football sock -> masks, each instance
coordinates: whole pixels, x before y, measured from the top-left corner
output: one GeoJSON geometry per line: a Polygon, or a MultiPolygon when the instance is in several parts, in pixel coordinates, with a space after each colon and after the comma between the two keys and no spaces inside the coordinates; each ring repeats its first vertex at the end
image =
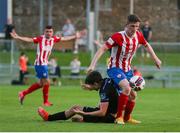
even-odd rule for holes
{"type": "Polygon", "coordinates": [[[43,86],[43,95],[44,103],[47,102],[48,102],[48,98],[49,88],[49,84],[47,84],[43,86]]]}
{"type": "Polygon", "coordinates": [[[130,119],[130,116],[134,108],[135,104],[135,102],[133,101],[128,101],[128,102],[125,109],[124,117],[124,121],[126,121],[130,119]]]}
{"type": "Polygon", "coordinates": [[[119,97],[118,98],[118,107],[117,118],[122,117],[123,112],[125,108],[128,101],[128,96],[122,93],[121,93],[119,97]]]}
{"type": "Polygon", "coordinates": [[[48,121],[62,120],[67,120],[66,116],[65,115],[65,111],[61,112],[51,115],[48,116],[48,121]]]}
{"type": "Polygon", "coordinates": [[[27,90],[22,91],[23,95],[29,94],[30,93],[42,87],[40,85],[39,83],[34,83],[34,84],[30,86],[27,90]]]}

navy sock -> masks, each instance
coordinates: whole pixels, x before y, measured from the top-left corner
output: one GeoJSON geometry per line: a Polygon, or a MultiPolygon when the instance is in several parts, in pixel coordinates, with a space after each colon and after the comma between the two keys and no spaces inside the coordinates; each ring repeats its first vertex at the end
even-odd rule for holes
{"type": "Polygon", "coordinates": [[[62,120],[67,120],[66,116],[65,115],[65,111],[57,113],[56,113],[48,116],[48,121],[62,120]]]}

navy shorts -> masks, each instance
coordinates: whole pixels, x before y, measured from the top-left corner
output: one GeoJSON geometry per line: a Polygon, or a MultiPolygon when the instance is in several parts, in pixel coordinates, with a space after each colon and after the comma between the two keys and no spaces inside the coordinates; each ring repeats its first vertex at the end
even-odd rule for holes
{"type": "MultiPolygon", "coordinates": [[[[114,123],[115,119],[115,117],[109,113],[108,112],[105,116],[101,117],[88,115],[83,115],[83,121],[85,122],[100,123],[114,123]]],[[[85,112],[91,112],[99,110],[99,108],[98,107],[94,108],[90,107],[84,107],[83,110],[85,112]]]]}
{"type": "Polygon", "coordinates": [[[48,66],[46,65],[35,65],[36,76],[40,79],[44,78],[48,78],[48,66]]]}

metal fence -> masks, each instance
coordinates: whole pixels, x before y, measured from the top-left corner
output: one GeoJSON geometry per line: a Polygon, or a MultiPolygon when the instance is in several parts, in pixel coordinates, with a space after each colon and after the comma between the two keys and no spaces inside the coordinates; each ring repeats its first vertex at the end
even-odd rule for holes
{"type": "MultiPolygon", "coordinates": [[[[150,75],[153,76],[153,79],[146,79],[146,86],[149,87],[168,87],[166,88],[180,87],[180,67],[179,65],[173,66],[169,66],[167,62],[166,64],[166,59],[170,57],[166,56],[170,53],[175,55],[176,57],[177,55],[177,60],[175,61],[179,62],[180,52],[180,43],[151,43],[152,46],[155,51],[162,54],[163,56],[163,61],[165,65],[163,66],[161,70],[157,70],[154,66],[145,66],[142,62],[140,66],[137,66],[141,72],[142,72],[144,77],[146,77],[150,75]]],[[[15,42],[10,40],[10,41],[5,40],[7,41],[1,39],[0,42],[0,84],[10,84],[12,80],[13,79],[18,78],[19,71],[18,66],[18,62],[19,52],[15,42]]],[[[72,78],[68,74],[70,73],[70,67],[66,66],[61,66],[62,73],[62,77],[60,78],[72,78]],[[62,72],[65,71],[67,72],[62,72]]],[[[96,68],[104,75],[102,76],[107,76],[106,73],[106,67],[104,66],[100,66],[96,68]]],[[[81,67],[81,74],[79,78],[84,78],[85,76],[84,70],[87,69],[87,66],[83,66],[85,67],[81,67]]],[[[142,51],[138,51],[139,53],[142,51]]],[[[31,74],[34,75],[34,73],[31,74]]],[[[180,64],[180,63],[176,63],[179,64],[180,64]]]]}
{"type": "Polygon", "coordinates": [[[167,66],[163,67],[159,70],[154,66],[139,66],[139,71],[141,71],[144,78],[145,78],[146,82],[146,86],[149,87],[155,87],[172,88],[180,88],[180,67],[173,67],[167,66]]]}
{"type": "Polygon", "coordinates": [[[0,39],[0,84],[9,84],[13,78],[17,76],[18,72],[18,67],[17,69],[18,63],[18,58],[19,54],[18,49],[16,46],[16,43],[12,40],[6,40],[0,39]]]}

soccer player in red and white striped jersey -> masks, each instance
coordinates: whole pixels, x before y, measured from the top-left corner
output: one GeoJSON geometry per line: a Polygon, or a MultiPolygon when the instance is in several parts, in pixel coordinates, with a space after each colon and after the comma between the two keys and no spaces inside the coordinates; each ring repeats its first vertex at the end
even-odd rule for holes
{"type": "Polygon", "coordinates": [[[113,79],[116,84],[118,84],[122,91],[118,99],[118,108],[117,117],[115,122],[119,124],[124,124],[124,122],[128,121],[132,123],[139,123],[139,122],[131,118],[130,115],[135,105],[135,101],[136,93],[131,88],[128,81],[133,76],[133,72],[131,68],[131,62],[134,55],[136,51],[139,46],[140,45],[144,46],[147,51],[151,56],[155,63],[158,69],[159,68],[160,70],[161,65],[161,61],[156,55],[149,43],[145,40],[143,35],[142,34],[139,30],[140,23],[140,19],[138,16],[134,15],[129,15],[127,19],[127,23],[125,27],[125,30],[123,31],[118,32],[112,35],[106,42],[96,53],[87,71],[91,71],[95,69],[95,66],[100,57],[109,49],[111,49],[111,54],[109,63],[107,71],[109,77],[113,79]],[[130,93],[134,93],[134,102],[132,102],[128,101],[130,93]],[[124,119],[123,116],[123,111],[124,113],[124,119]]]}
{"type": "Polygon", "coordinates": [[[60,41],[67,41],[75,38],[80,35],[78,33],[75,35],[66,37],[62,37],[54,36],[53,33],[53,27],[51,26],[46,26],[45,31],[44,29],[44,34],[40,36],[31,38],[19,36],[16,32],[12,32],[11,35],[14,39],[17,39],[22,41],[29,42],[37,44],[37,48],[36,59],[34,65],[35,65],[36,75],[40,80],[39,82],[35,83],[32,85],[27,89],[20,92],[19,93],[19,99],[21,104],[23,104],[23,101],[26,95],[40,88],[43,88],[43,93],[44,105],[46,106],[50,106],[53,104],[48,101],[48,95],[49,91],[50,81],[48,77],[48,59],[50,55],[54,44],[60,41]]]}

